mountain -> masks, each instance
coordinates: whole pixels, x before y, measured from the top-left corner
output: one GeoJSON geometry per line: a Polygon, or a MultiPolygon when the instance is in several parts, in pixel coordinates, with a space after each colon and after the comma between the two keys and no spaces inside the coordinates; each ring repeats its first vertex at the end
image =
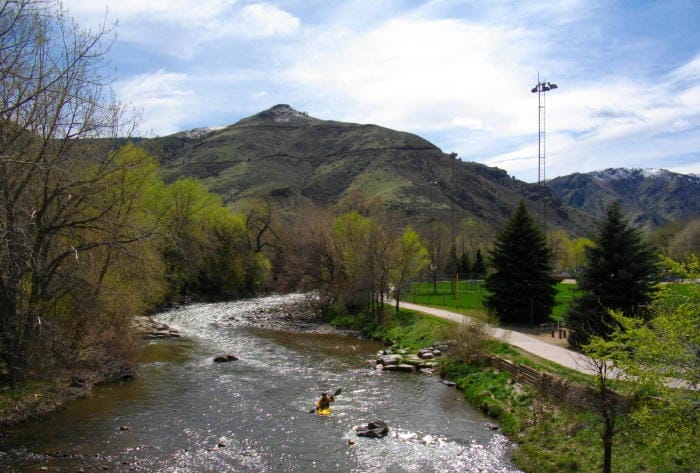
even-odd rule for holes
{"type": "Polygon", "coordinates": [[[660,169],[633,169],[612,168],[588,173],[578,173],[553,179],[546,184],[565,204],[581,210],[597,218],[604,216],[606,206],[619,199],[627,216],[633,224],[639,228],[648,230],[667,225],[672,222],[683,222],[700,215],[700,176],[679,174],[660,169]]]}
{"type": "Polygon", "coordinates": [[[358,190],[368,197],[379,196],[387,209],[405,217],[406,221],[418,224],[438,219],[448,223],[469,217],[493,230],[499,229],[522,199],[533,213],[542,212],[540,203],[547,202],[546,217],[549,228],[563,228],[580,235],[591,224],[588,217],[563,205],[544,187],[516,180],[500,169],[457,159],[456,155],[444,153],[434,145],[419,136],[376,126],[315,119],[286,105],[278,105],[224,128],[191,130],[140,142],[161,162],[166,182],[183,176],[200,178],[213,191],[221,195],[226,203],[233,205],[242,198],[266,196],[280,208],[292,213],[310,203],[331,209],[358,190]]]}

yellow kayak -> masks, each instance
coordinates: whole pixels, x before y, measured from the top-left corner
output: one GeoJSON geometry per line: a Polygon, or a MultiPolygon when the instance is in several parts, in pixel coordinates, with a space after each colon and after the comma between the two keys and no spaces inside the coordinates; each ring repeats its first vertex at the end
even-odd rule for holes
{"type": "Polygon", "coordinates": [[[329,406],[328,408],[322,409],[316,409],[316,414],[318,415],[322,415],[327,416],[331,414],[332,410],[329,406]]]}

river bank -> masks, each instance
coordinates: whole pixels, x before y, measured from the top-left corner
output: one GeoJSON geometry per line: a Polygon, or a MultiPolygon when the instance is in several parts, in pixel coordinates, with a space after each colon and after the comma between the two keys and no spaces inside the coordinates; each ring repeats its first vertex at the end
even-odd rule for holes
{"type": "Polygon", "coordinates": [[[74,402],[36,422],[26,423],[11,429],[12,437],[0,442],[10,472],[101,470],[125,472],[132,468],[143,471],[215,472],[402,471],[418,468],[425,472],[489,471],[507,473],[517,472],[508,459],[509,441],[486,426],[487,419],[467,405],[459,392],[431,376],[370,370],[363,362],[382,349],[381,345],[345,331],[307,321],[295,321],[298,332],[265,321],[269,312],[286,312],[286,298],[267,298],[218,304],[195,304],[155,316],[181,333],[182,337],[148,342],[133,380],[120,386],[98,386],[93,395],[74,402]],[[307,414],[321,390],[332,391],[343,388],[334,405],[333,415],[325,418],[307,414]],[[356,427],[378,419],[386,422],[390,430],[381,440],[357,437],[356,427]],[[237,354],[239,360],[228,363],[214,363],[217,353],[237,354]],[[311,323],[311,333],[299,329],[311,323]]]}
{"type": "MultiPolygon", "coordinates": [[[[23,385],[14,389],[7,386],[0,393],[0,435],[9,426],[46,415],[60,408],[69,402],[91,395],[95,386],[130,381],[135,375],[133,361],[113,358],[104,358],[82,363],[76,363],[69,368],[54,372],[49,376],[30,379],[23,385]]],[[[146,340],[181,337],[179,332],[148,316],[137,316],[132,320],[131,329],[135,340],[146,340]]],[[[135,348],[136,352],[141,348],[135,348]]]]}

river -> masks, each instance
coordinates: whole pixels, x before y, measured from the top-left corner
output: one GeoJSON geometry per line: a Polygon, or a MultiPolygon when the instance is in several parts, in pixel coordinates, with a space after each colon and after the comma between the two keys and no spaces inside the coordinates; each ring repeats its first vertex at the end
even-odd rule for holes
{"type": "Polygon", "coordinates": [[[68,472],[90,471],[205,472],[490,472],[518,472],[509,459],[510,444],[504,436],[487,428],[488,419],[465,403],[460,392],[439,382],[434,376],[370,371],[362,362],[383,347],[378,344],[328,330],[310,333],[275,330],[257,322],[261,314],[271,314],[303,296],[293,295],[217,304],[197,304],[158,314],[154,317],[180,330],[184,338],[150,342],[140,355],[136,379],[125,384],[97,387],[91,397],[75,401],[53,414],[11,429],[8,438],[0,441],[0,466],[7,472],[63,471],[68,472]],[[390,427],[389,436],[379,439],[356,437],[354,427],[375,419],[384,419],[390,427]],[[322,390],[332,392],[342,387],[329,418],[308,413],[322,390]],[[234,353],[241,359],[231,363],[212,363],[212,357],[221,353],[234,353]]]}

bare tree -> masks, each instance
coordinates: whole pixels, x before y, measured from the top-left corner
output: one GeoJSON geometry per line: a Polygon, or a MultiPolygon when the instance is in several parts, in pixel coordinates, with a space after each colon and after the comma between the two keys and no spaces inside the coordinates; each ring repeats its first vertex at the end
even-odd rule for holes
{"type": "MultiPolygon", "coordinates": [[[[122,125],[123,109],[112,97],[108,80],[102,75],[112,30],[104,24],[96,32],[84,32],[68,18],[57,2],[49,0],[5,0],[0,2],[0,265],[0,358],[5,362],[12,382],[22,381],[32,357],[32,347],[42,327],[53,315],[66,310],[67,300],[86,291],[76,289],[100,282],[99,272],[96,280],[87,281],[80,274],[79,263],[96,250],[109,247],[126,251],[126,246],[147,236],[151,229],[133,223],[135,193],[122,185],[128,174],[144,164],[145,153],[128,160],[115,151],[116,136],[129,134],[132,121],[122,125]]],[[[104,265],[109,265],[110,252],[102,252],[104,265]]]]}
{"type": "Polygon", "coordinates": [[[433,283],[434,292],[437,293],[437,281],[439,276],[444,274],[452,245],[449,228],[443,223],[434,221],[418,230],[422,239],[425,243],[429,258],[429,267],[433,283]]]}

